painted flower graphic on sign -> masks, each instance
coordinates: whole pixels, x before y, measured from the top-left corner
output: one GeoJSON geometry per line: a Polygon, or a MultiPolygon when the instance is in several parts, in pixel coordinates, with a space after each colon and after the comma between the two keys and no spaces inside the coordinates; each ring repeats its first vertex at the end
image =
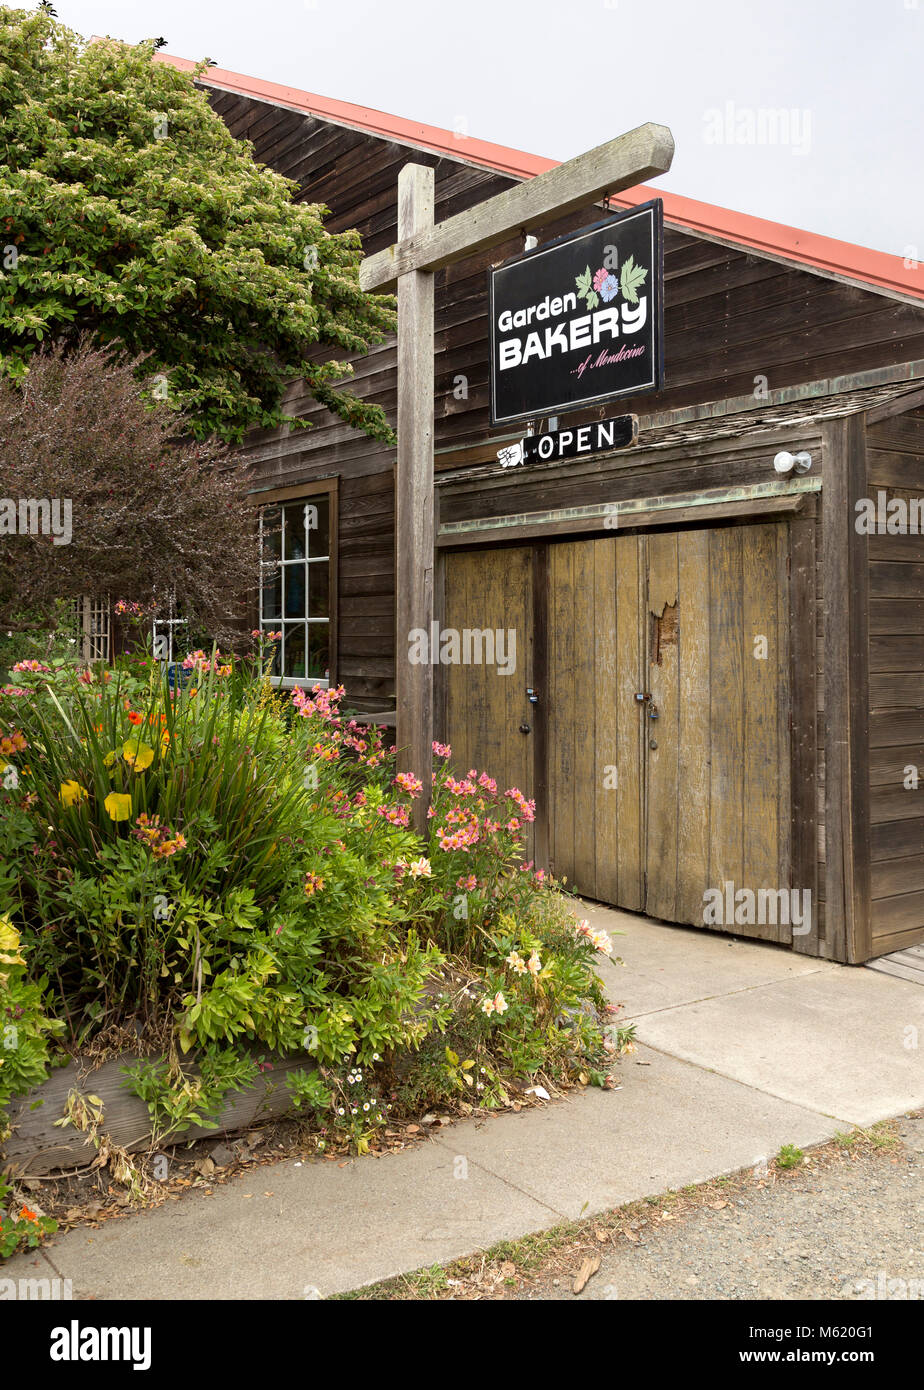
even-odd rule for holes
{"type": "Polygon", "coordinates": [[[619,292],[619,282],[613,272],[598,271],[594,279],[594,286],[605,303],[612,301],[619,292]]]}
{"type": "Polygon", "coordinates": [[[599,296],[592,284],[592,274],[589,266],[587,266],[584,273],[576,276],[575,281],[577,287],[578,297],[585,299],[588,310],[596,308],[599,302],[599,296]]]}
{"type": "Polygon", "coordinates": [[[630,255],[622,265],[621,274],[621,287],[623,295],[626,301],[633,304],[637,303],[638,297],[637,289],[646,280],[648,270],[635,264],[634,257],[630,255]]]}
{"type": "Polygon", "coordinates": [[[634,304],[638,303],[638,288],[645,280],[648,273],[647,269],[635,263],[634,257],[630,255],[622,265],[619,278],[609,269],[602,267],[592,273],[589,265],[584,272],[575,277],[575,281],[579,298],[583,298],[589,311],[596,309],[601,300],[605,303],[611,303],[620,292],[627,303],[634,304]]]}

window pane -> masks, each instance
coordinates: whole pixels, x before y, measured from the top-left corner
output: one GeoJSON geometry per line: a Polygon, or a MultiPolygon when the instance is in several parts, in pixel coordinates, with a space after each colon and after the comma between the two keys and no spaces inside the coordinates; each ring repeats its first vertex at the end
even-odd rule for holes
{"type": "Polygon", "coordinates": [[[318,495],[308,500],[310,509],[307,513],[308,523],[307,535],[309,556],[325,557],[329,555],[330,538],[329,533],[329,500],[327,496],[318,495]]]}
{"type": "Polygon", "coordinates": [[[305,564],[300,563],[283,566],[285,601],[285,618],[305,618],[306,596],[305,590],[306,582],[305,564]]]}
{"type": "Polygon", "coordinates": [[[281,519],[281,513],[279,507],[264,507],[261,514],[262,522],[264,557],[265,561],[274,561],[279,559],[281,554],[281,535],[280,531],[281,519]]]}
{"type": "Polygon", "coordinates": [[[327,561],[319,561],[308,564],[309,604],[309,617],[329,617],[329,565],[327,561]]]}
{"type": "Polygon", "coordinates": [[[278,573],[275,577],[264,584],[262,595],[262,615],[264,620],[278,619],[281,615],[281,577],[278,573]]]}
{"type": "Polygon", "coordinates": [[[304,679],[306,674],[305,667],[305,627],[303,623],[296,624],[285,623],[284,675],[304,679]]]}
{"type": "Polygon", "coordinates": [[[308,624],[309,656],[309,677],[316,679],[329,679],[329,624],[308,624]]]}
{"type": "Polygon", "coordinates": [[[284,533],[285,551],[284,559],[289,560],[303,559],[306,553],[305,544],[305,520],[304,503],[299,502],[285,507],[285,529],[284,533]]]}

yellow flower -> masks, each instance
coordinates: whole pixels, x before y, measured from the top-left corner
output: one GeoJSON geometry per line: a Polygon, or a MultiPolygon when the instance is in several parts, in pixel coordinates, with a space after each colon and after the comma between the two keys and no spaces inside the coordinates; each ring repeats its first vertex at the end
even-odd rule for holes
{"type": "Polygon", "coordinates": [[[125,761],[134,766],[136,772],[142,771],[152,764],[154,756],[154,749],[136,739],[129,739],[123,745],[122,753],[125,761]]]}
{"type": "Polygon", "coordinates": [[[121,793],[112,792],[105,798],[104,805],[112,821],[120,821],[129,819],[131,815],[131,794],[121,793]]]}
{"type": "Polygon", "coordinates": [[[68,780],[60,784],[59,800],[63,806],[70,807],[88,798],[88,790],[75,780],[68,780]]]}
{"type": "Polygon", "coordinates": [[[5,915],[0,915],[0,964],[9,965],[26,964],[19,952],[20,934],[14,927],[9,917],[5,915]]]}
{"type": "Polygon", "coordinates": [[[119,756],[117,750],[111,750],[103,757],[103,762],[106,767],[110,767],[119,756]]]}

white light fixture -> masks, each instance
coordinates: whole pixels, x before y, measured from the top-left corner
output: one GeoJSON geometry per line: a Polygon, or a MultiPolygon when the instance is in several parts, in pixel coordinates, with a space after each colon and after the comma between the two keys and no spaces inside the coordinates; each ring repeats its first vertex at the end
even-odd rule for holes
{"type": "Polygon", "coordinates": [[[773,462],[775,471],[780,474],[786,474],[792,472],[799,474],[805,474],[811,469],[812,463],[811,455],[807,452],[803,451],[794,455],[786,451],[781,451],[774,458],[773,462]]]}

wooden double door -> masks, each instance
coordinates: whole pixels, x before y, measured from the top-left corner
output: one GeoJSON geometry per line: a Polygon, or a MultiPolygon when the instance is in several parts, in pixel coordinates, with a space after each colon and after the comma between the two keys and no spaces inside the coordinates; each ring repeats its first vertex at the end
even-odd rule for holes
{"type": "MultiPolygon", "coordinates": [[[[788,890],[791,880],[789,609],[786,523],[776,522],[643,534],[449,554],[445,574],[444,628],[516,632],[516,666],[456,664],[444,668],[446,730],[457,766],[485,768],[505,786],[517,785],[537,800],[537,821],[527,851],[583,895],[669,921],[703,925],[704,893],[709,889],[788,890]]],[[[738,934],[789,942],[790,927],[772,922],[725,926],[738,934]]]]}

